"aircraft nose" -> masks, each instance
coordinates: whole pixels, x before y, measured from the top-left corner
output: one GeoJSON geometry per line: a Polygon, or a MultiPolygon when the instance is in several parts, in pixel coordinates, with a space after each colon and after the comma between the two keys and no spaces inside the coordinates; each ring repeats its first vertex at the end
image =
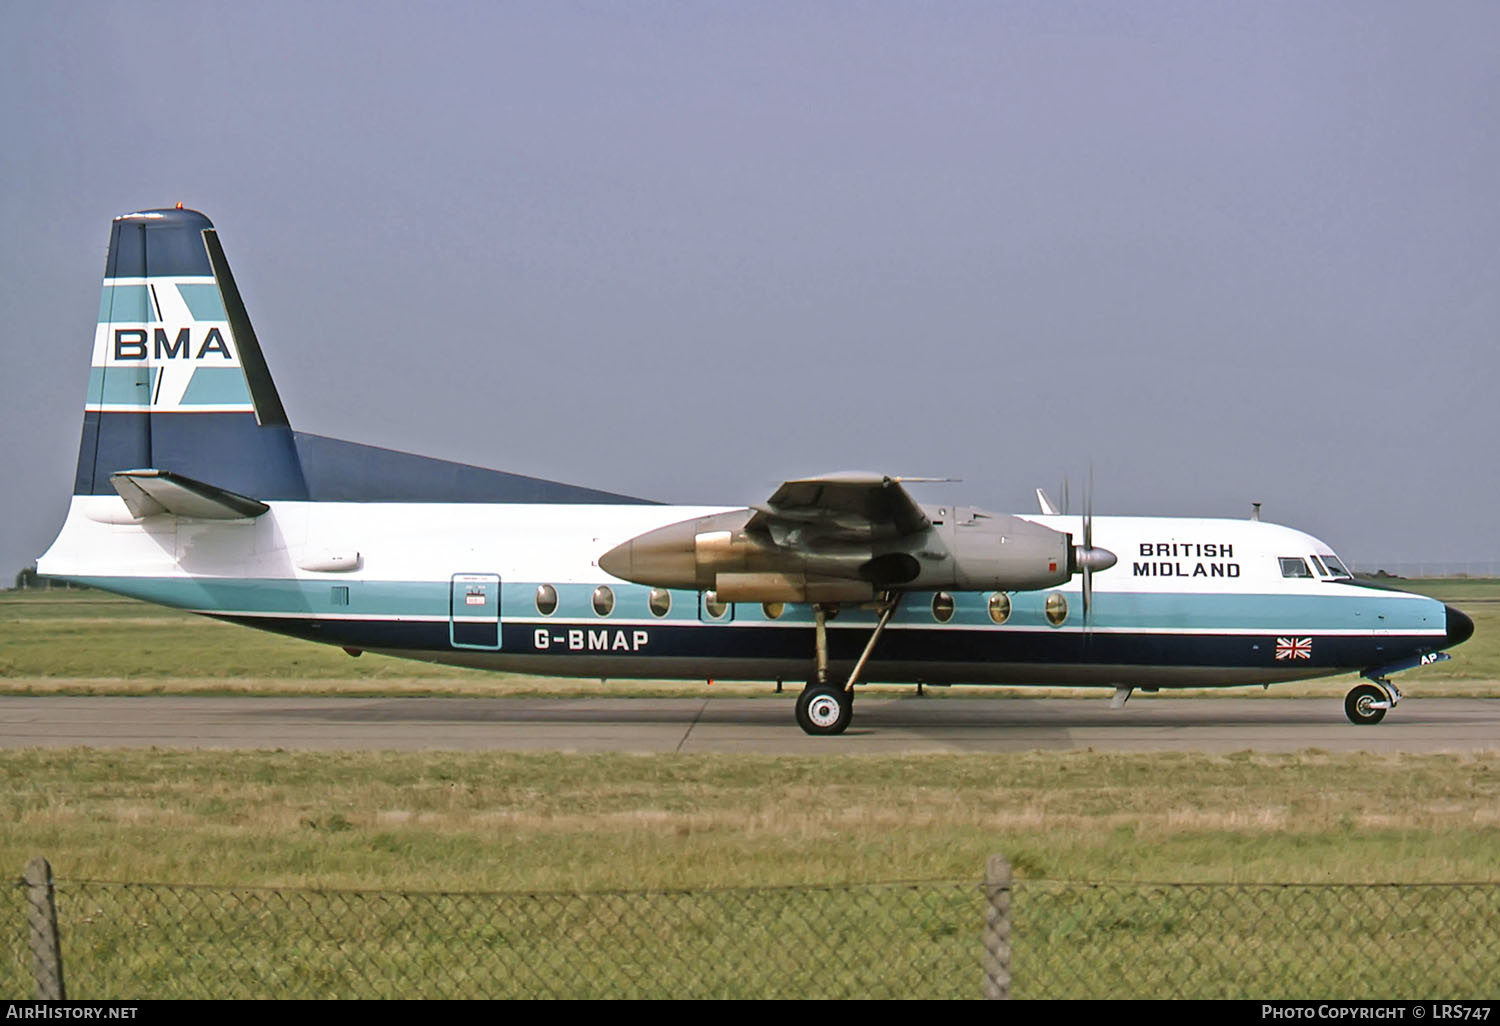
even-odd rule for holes
{"type": "Polygon", "coordinates": [[[1470,638],[1474,631],[1474,624],[1471,618],[1461,611],[1451,606],[1445,606],[1446,614],[1446,638],[1445,647],[1451,647],[1459,644],[1470,638]]]}

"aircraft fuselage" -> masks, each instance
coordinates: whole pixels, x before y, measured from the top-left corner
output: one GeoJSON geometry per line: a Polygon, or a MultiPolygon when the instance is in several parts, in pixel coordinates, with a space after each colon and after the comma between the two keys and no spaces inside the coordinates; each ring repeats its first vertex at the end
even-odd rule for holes
{"type": "MultiPolygon", "coordinates": [[[[62,537],[42,562],[43,572],[140,598],[310,640],[438,662],[523,673],[626,679],[808,679],[812,656],[813,610],[807,603],[715,603],[712,592],[652,588],[614,578],[597,567],[598,556],[634,536],[678,521],[723,512],[721,508],[544,504],[272,502],[268,515],[234,522],[162,517],[133,521],[117,496],[76,496],[62,537]],[[348,569],[309,570],[321,561],[348,569]]],[[[1083,625],[1078,582],[1040,591],[911,593],[904,595],[862,678],[871,682],[1197,687],[1273,683],[1379,667],[1451,645],[1449,611],[1437,600],[1360,583],[1316,568],[1330,547],[1302,532],[1270,523],[1216,519],[1095,517],[1095,540],[1120,555],[1118,565],[1097,574],[1090,622],[1083,625]],[[1284,576],[1282,560],[1295,560],[1309,576],[1284,576]]],[[[872,608],[845,603],[828,625],[830,668],[847,673],[876,621],[872,608]]],[[[1080,517],[1027,517],[1056,530],[1077,533],[1080,517]]]]}

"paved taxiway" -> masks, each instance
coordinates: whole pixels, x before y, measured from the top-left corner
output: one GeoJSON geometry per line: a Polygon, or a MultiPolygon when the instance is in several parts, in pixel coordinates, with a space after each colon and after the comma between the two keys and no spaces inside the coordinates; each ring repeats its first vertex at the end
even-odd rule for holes
{"type": "Polygon", "coordinates": [[[1374,728],[1347,723],[1338,699],[1134,697],[1123,710],[1111,710],[1106,699],[1027,699],[861,696],[850,731],[838,738],[810,738],[795,725],[790,695],[779,698],[521,699],[141,697],[0,697],[0,747],[65,746],[320,750],[422,750],[827,753],[989,752],[1076,749],[1120,751],[1290,751],[1313,747],[1333,751],[1422,752],[1500,749],[1500,699],[1409,698],[1374,728]]]}

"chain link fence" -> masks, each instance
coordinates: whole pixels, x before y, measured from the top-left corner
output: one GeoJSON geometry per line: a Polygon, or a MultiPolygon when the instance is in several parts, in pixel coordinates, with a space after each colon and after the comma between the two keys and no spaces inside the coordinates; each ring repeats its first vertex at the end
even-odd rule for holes
{"type": "Polygon", "coordinates": [[[52,949],[37,932],[48,889],[37,875],[11,889],[3,911],[14,913],[13,954],[0,965],[0,997],[44,996],[47,951],[57,951],[56,981],[69,998],[918,998],[1490,998],[1500,997],[1500,884],[1353,885],[1011,883],[1003,859],[991,859],[987,880],[836,886],[579,893],[407,893],[236,888],[70,881],[52,886],[56,926],[52,949]]]}
{"type": "Polygon", "coordinates": [[[1029,882],[1016,884],[1013,910],[1015,995],[1019,997],[1248,998],[1441,999],[1445,996],[1500,998],[1500,884],[1100,884],[1029,882]]]}

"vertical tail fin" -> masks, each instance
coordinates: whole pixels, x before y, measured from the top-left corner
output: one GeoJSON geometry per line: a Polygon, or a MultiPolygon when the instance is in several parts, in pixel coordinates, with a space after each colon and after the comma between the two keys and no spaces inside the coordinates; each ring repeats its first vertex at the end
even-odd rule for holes
{"type": "Polygon", "coordinates": [[[242,494],[289,499],[306,497],[306,488],[290,427],[211,221],[197,211],[178,209],[140,211],[114,219],[95,336],[75,494],[113,494],[109,475],[124,470],[148,468],[171,471],[242,494]]]}

